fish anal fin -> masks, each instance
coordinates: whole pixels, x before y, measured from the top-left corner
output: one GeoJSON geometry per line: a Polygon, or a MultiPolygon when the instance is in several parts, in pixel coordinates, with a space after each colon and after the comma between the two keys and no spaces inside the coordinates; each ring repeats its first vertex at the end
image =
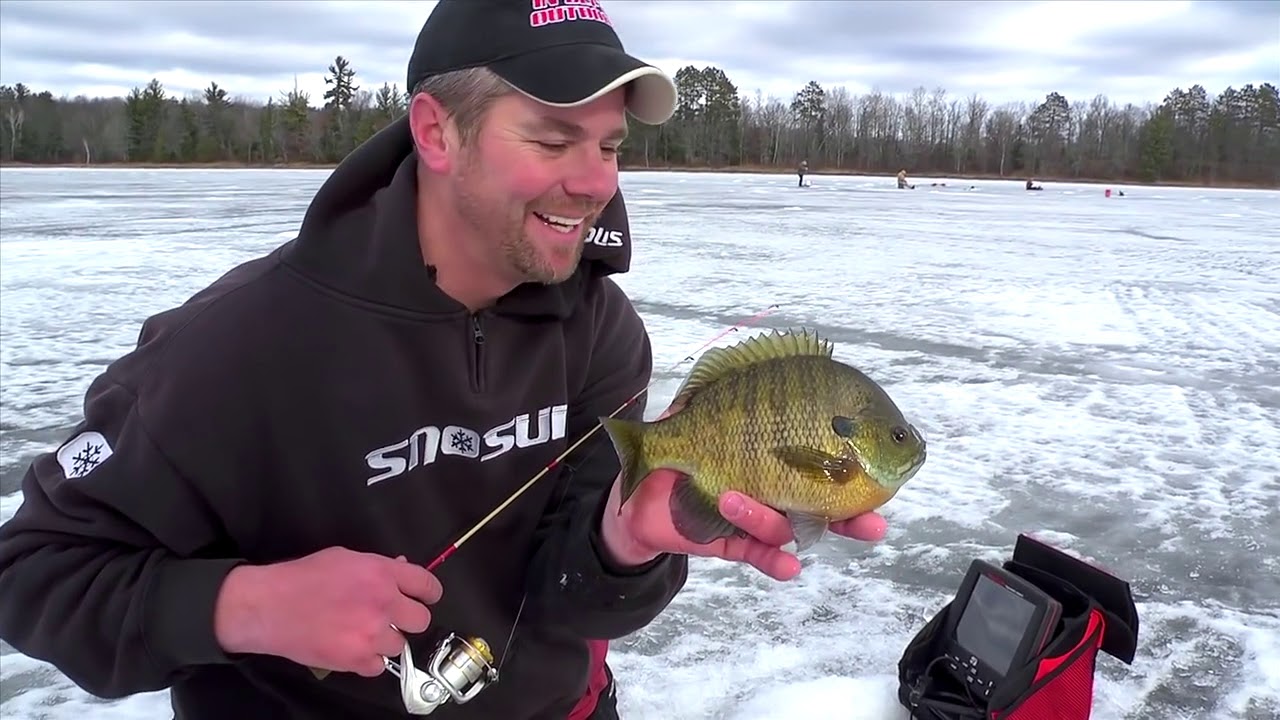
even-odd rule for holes
{"type": "Polygon", "coordinates": [[[711,349],[701,355],[675,395],[672,405],[680,405],[706,386],[740,369],[764,361],[789,357],[808,356],[831,358],[833,354],[833,344],[814,333],[804,329],[797,331],[774,331],[754,336],[732,346],[711,349]]]}
{"type": "Polygon", "coordinates": [[[843,483],[850,481],[856,474],[859,467],[856,460],[838,457],[817,449],[801,446],[784,446],[773,449],[772,453],[784,463],[806,476],[817,481],[843,483]]]}
{"type": "Polygon", "coordinates": [[[817,543],[827,532],[830,522],[824,517],[807,513],[795,511],[789,511],[786,515],[790,523],[794,537],[795,552],[803,552],[817,543]]]}
{"type": "Polygon", "coordinates": [[[695,544],[705,544],[722,537],[729,537],[735,534],[737,527],[723,517],[719,512],[715,498],[710,498],[700,491],[691,481],[688,476],[683,476],[674,484],[670,500],[670,509],[674,527],[684,537],[695,544]]]}

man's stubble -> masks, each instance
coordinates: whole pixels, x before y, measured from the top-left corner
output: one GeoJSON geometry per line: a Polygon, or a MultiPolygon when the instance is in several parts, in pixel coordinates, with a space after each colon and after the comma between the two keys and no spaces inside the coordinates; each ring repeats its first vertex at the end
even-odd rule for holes
{"type": "MultiPolygon", "coordinates": [[[[474,148],[469,148],[462,153],[462,161],[455,185],[455,196],[459,213],[467,223],[477,230],[477,235],[493,249],[501,260],[520,282],[554,284],[565,281],[573,274],[580,260],[587,236],[599,215],[598,211],[587,217],[575,235],[577,239],[558,259],[565,262],[548,263],[540,254],[535,243],[525,232],[525,219],[534,207],[528,206],[513,207],[498,196],[486,193],[486,173],[474,148]]],[[[570,203],[538,203],[553,206],[562,206],[570,203]]]]}

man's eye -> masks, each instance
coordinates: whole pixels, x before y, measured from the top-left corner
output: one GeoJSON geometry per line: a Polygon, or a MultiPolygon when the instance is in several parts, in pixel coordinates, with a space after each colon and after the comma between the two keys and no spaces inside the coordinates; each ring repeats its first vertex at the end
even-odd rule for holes
{"type": "Polygon", "coordinates": [[[539,141],[537,144],[545,149],[552,150],[563,150],[568,147],[566,143],[556,142],[547,142],[539,141]]]}

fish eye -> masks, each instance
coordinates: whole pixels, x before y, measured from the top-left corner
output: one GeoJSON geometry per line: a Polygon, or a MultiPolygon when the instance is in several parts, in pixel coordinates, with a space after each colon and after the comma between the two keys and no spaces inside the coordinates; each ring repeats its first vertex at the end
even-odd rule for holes
{"type": "Polygon", "coordinates": [[[896,443],[902,444],[907,438],[908,433],[902,426],[896,426],[891,429],[890,434],[892,440],[896,443]]]}

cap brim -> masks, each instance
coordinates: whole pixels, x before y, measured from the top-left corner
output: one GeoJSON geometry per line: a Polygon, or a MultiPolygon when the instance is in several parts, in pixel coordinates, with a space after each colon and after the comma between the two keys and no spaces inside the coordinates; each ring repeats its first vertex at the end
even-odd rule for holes
{"type": "Polygon", "coordinates": [[[633,83],[627,102],[627,110],[640,121],[652,125],[662,124],[673,115],[677,104],[677,92],[674,82],[666,73],[623,52],[606,46],[594,44],[571,44],[545,48],[488,65],[493,72],[522,93],[544,104],[556,107],[574,107],[586,104],[622,86],[633,83]]]}

